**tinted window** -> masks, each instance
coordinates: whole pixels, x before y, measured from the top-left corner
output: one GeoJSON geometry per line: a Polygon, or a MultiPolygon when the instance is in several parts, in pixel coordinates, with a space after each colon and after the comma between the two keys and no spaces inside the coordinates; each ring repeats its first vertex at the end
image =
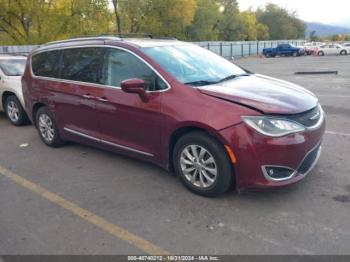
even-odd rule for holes
{"type": "Polygon", "coordinates": [[[92,47],[90,48],[77,48],[67,49],[62,51],[62,67],[61,78],[64,79],[78,81],[83,82],[98,83],[102,83],[101,78],[101,73],[103,61],[104,48],[92,47]]]}
{"type": "Polygon", "coordinates": [[[122,81],[133,78],[137,78],[142,79],[146,82],[148,91],[161,90],[167,88],[166,84],[159,78],[155,72],[151,69],[142,61],[134,55],[122,50],[117,49],[113,48],[108,48],[106,52],[105,61],[104,72],[105,80],[105,84],[111,86],[120,87],[122,81]]]}
{"type": "Polygon", "coordinates": [[[58,78],[59,76],[59,72],[60,52],[58,51],[49,51],[51,52],[46,52],[37,54],[32,57],[32,67],[33,73],[37,76],[49,77],[58,78]]]}

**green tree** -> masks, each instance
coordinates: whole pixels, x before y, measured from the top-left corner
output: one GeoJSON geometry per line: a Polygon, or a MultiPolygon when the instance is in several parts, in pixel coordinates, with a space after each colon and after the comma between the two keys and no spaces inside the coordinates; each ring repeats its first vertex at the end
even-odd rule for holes
{"type": "Polygon", "coordinates": [[[254,12],[248,11],[246,11],[241,13],[241,16],[243,24],[243,30],[242,35],[244,40],[248,41],[252,41],[257,40],[257,33],[256,16],[254,12]]]}
{"type": "Polygon", "coordinates": [[[111,18],[109,9],[108,0],[0,0],[0,28],[4,33],[4,44],[39,44],[54,40],[68,38],[73,36],[91,34],[98,34],[109,31],[111,26],[111,18]]]}
{"type": "Polygon", "coordinates": [[[203,41],[218,40],[220,31],[218,27],[222,18],[222,14],[220,11],[220,6],[217,0],[197,0],[197,6],[195,14],[193,23],[189,26],[187,30],[188,34],[187,34],[189,39],[197,41],[203,41]]]}
{"type": "Polygon", "coordinates": [[[244,26],[239,10],[238,5],[236,0],[221,0],[219,2],[224,9],[223,14],[223,18],[221,22],[219,27],[220,33],[220,38],[221,40],[230,41],[241,40],[242,38],[242,33],[244,26]]]}
{"type": "Polygon", "coordinates": [[[268,26],[269,30],[270,39],[276,40],[283,39],[296,39],[305,37],[305,29],[306,31],[305,23],[296,17],[296,12],[291,12],[274,4],[267,4],[264,9],[257,9],[257,18],[258,22],[264,24],[268,26]]]}
{"type": "Polygon", "coordinates": [[[319,37],[316,35],[316,31],[314,30],[309,33],[309,37],[310,41],[316,42],[319,41],[319,37]]]}
{"type": "Polygon", "coordinates": [[[270,38],[269,31],[269,27],[267,25],[260,23],[256,25],[257,29],[257,40],[268,40],[270,38]]]}
{"type": "Polygon", "coordinates": [[[147,14],[148,16],[148,10],[147,5],[150,1],[140,0],[119,0],[119,4],[121,12],[120,11],[121,22],[120,20],[121,26],[121,31],[124,33],[137,33],[141,31],[141,28],[146,31],[144,23],[144,19],[147,14]]]}

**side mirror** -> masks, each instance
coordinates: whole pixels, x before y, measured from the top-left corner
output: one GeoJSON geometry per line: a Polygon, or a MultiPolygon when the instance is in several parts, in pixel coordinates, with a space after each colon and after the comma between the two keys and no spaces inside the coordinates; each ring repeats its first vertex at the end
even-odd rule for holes
{"type": "Polygon", "coordinates": [[[149,96],[146,91],[146,84],[144,80],[134,78],[136,79],[129,79],[122,82],[121,85],[122,90],[127,93],[133,93],[138,94],[143,102],[148,102],[149,100],[149,96]]]}

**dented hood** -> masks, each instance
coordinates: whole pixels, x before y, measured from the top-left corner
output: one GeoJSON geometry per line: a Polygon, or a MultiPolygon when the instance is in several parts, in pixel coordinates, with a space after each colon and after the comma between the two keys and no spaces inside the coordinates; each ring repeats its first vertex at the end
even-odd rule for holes
{"type": "Polygon", "coordinates": [[[226,100],[253,108],[267,114],[295,114],[307,111],[313,108],[317,105],[318,101],[314,94],[299,86],[291,83],[263,75],[253,74],[254,75],[242,76],[238,76],[237,78],[217,84],[197,87],[201,93],[226,100]]]}

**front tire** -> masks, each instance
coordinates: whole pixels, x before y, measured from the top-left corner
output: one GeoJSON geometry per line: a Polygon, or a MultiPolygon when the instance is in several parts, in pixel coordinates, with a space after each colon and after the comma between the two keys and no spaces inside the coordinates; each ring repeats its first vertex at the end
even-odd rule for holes
{"type": "Polygon", "coordinates": [[[41,140],[47,145],[55,148],[60,146],[64,143],[62,139],[60,138],[59,131],[56,124],[53,114],[51,113],[47,107],[42,107],[37,111],[36,118],[36,124],[41,140]]]}
{"type": "Polygon", "coordinates": [[[196,131],[185,135],[179,139],[175,146],[173,156],[173,161],[176,174],[178,175],[185,186],[191,191],[197,194],[208,197],[215,197],[224,193],[232,186],[233,180],[233,167],[229,157],[223,145],[214,138],[203,132],[196,131]]]}
{"type": "Polygon", "coordinates": [[[324,56],[325,55],[323,51],[319,51],[318,54],[318,56],[324,56]]]}
{"type": "Polygon", "coordinates": [[[345,50],[343,50],[339,53],[342,55],[347,55],[347,51],[345,50]]]}
{"type": "Polygon", "coordinates": [[[17,97],[13,95],[10,95],[5,101],[5,112],[7,117],[12,124],[16,126],[21,126],[27,124],[29,121],[27,116],[26,113],[17,97]]]}

